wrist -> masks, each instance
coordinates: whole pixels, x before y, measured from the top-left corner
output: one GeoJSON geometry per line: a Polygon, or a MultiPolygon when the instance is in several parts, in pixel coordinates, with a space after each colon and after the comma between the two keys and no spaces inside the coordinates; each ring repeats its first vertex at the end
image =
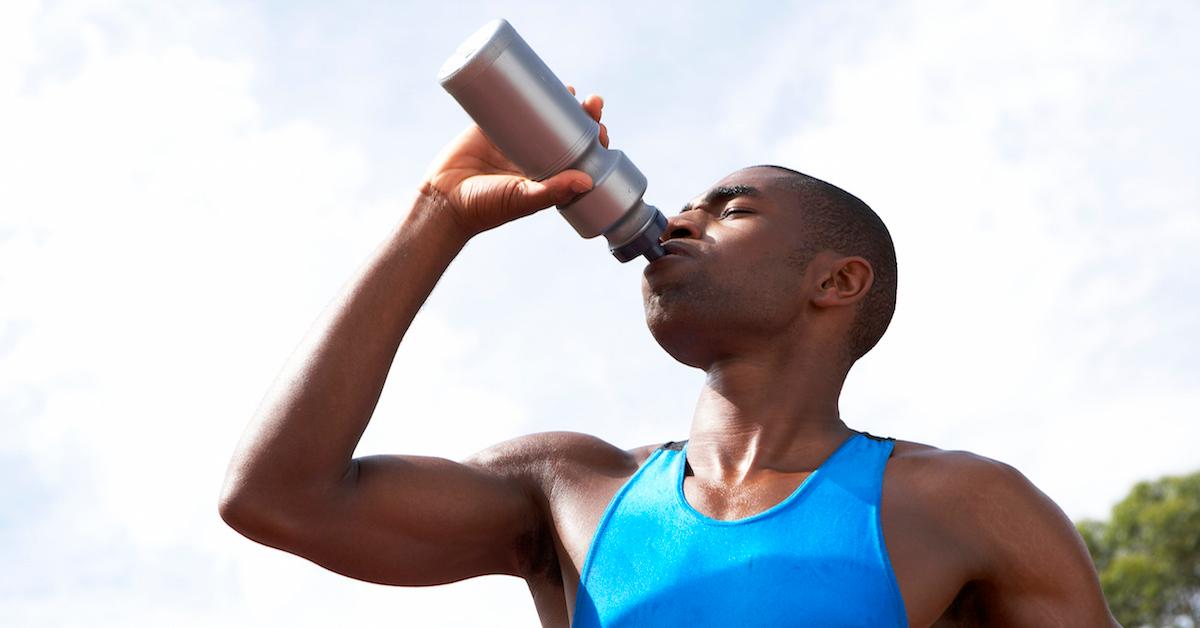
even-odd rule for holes
{"type": "Polygon", "coordinates": [[[450,200],[427,180],[421,184],[406,222],[414,222],[443,234],[448,241],[461,247],[477,234],[462,224],[458,217],[450,200]]]}

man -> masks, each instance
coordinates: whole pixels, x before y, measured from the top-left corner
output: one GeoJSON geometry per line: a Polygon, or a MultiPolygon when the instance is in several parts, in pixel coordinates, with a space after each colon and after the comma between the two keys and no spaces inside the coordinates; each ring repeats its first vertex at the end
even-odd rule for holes
{"type": "MultiPolygon", "coordinates": [[[[848,370],[883,335],[895,304],[896,269],[890,237],[879,218],[862,201],[824,182],[778,167],[747,167],[724,178],[670,219],[663,244],[672,254],[647,265],[642,285],[647,322],[656,340],[677,360],[707,372],[687,442],[624,450],[582,433],[543,433],[507,441],[461,462],[414,456],[353,457],[405,331],[449,264],[472,236],[573,197],[591,187],[587,174],[568,170],[540,183],[524,179],[474,126],[450,144],[431,168],[411,210],[320,320],[269,393],[232,460],[220,506],[222,518],[247,537],[298,555],[352,578],[397,585],[432,585],[488,574],[511,574],[527,580],[543,626],[734,625],[884,625],[1114,626],[1084,544],[1059,508],[1012,467],[978,456],[852,431],[839,417],[838,398],[848,370]]],[[[583,106],[598,123],[603,101],[592,95],[583,106]]]]}

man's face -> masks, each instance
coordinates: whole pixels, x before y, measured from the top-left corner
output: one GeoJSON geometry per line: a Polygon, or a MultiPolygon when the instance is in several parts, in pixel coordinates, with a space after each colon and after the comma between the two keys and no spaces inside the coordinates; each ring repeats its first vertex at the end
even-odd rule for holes
{"type": "Polygon", "coordinates": [[[679,214],[671,216],[663,237],[669,252],[679,251],[649,264],[643,272],[642,288],[647,324],[658,343],[680,362],[703,369],[719,358],[753,348],[753,343],[777,341],[800,320],[806,296],[803,271],[787,258],[801,246],[802,232],[796,193],[788,189],[785,175],[771,168],[750,168],[731,173],[686,205],[679,214]]]}

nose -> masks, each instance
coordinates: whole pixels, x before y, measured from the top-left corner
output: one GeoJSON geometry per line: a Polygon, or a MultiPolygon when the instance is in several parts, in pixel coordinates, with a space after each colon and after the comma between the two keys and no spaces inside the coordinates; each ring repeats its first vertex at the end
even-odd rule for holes
{"type": "Polygon", "coordinates": [[[668,223],[660,238],[660,242],[665,242],[671,239],[683,237],[696,239],[701,237],[703,233],[703,227],[697,223],[697,220],[688,216],[688,214],[697,214],[703,212],[687,212],[677,215],[668,217],[668,223]]]}

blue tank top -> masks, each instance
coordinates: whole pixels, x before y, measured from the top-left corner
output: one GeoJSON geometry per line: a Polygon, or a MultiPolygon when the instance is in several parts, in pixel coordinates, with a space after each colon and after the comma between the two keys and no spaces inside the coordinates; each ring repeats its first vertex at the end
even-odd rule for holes
{"type": "Polygon", "coordinates": [[[904,604],[885,547],[879,516],[883,470],[895,442],[859,432],[850,437],[784,501],[751,517],[729,521],[711,519],[689,505],[683,492],[687,446],[674,443],[658,448],[616,494],[599,522],[582,571],[573,620],[575,628],[623,627],[838,626],[907,627],[904,604]]]}

